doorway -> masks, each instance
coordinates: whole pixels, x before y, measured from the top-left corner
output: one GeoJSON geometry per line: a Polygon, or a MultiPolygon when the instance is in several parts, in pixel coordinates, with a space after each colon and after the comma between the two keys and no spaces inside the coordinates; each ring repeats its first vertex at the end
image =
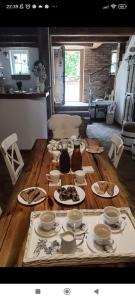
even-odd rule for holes
{"type": "Polygon", "coordinates": [[[80,84],[81,78],[80,73],[81,75],[81,51],[79,50],[73,50],[75,49],[69,50],[65,50],[65,103],[70,102],[79,102],[81,99],[81,88],[80,84]]]}
{"type": "Polygon", "coordinates": [[[82,101],[83,97],[83,86],[84,58],[84,51],[85,50],[80,47],[60,46],[62,47],[53,47],[53,58],[52,62],[53,62],[52,68],[53,78],[53,93],[54,103],[62,104],[63,105],[67,105],[68,103],[71,105],[78,104],[82,101]]]}

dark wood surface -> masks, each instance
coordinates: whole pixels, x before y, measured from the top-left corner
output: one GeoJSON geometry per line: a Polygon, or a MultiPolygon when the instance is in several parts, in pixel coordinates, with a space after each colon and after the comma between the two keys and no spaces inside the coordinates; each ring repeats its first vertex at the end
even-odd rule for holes
{"type": "Polygon", "coordinates": [[[44,93],[30,93],[32,92],[28,93],[30,92],[22,93],[10,93],[0,94],[0,99],[18,99],[16,100],[23,99],[36,99],[43,98],[47,96],[46,93],[50,91],[51,87],[47,87],[49,88],[46,88],[44,93]]]}
{"type": "MultiPolygon", "coordinates": [[[[33,186],[38,186],[45,189],[49,196],[53,196],[56,187],[49,187],[46,175],[49,171],[57,168],[52,162],[51,155],[47,149],[47,140],[37,140],[33,148],[30,162],[23,170],[18,180],[10,197],[10,203],[7,210],[0,220],[0,266],[22,266],[22,264],[29,225],[31,211],[46,210],[61,210],[67,209],[67,206],[61,205],[54,200],[52,206],[47,199],[40,204],[30,207],[22,205],[17,201],[17,195],[22,189],[33,186]]],[[[117,207],[128,207],[128,198],[129,196],[126,190],[118,178],[116,170],[110,162],[105,152],[101,154],[91,154],[85,151],[82,156],[83,158],[83,166],[87,166],[89,165],[93,166],[95,172],[93,173],[86,174],[87,186],[83,186],[86,195],[85,200],[76,208],[83,209],[90,209],[103,208],[109,205],[113,205],[117,207]],[[97,196],[91,191],[91,185],[98,180],[107,180],[112,181],[119,186],[120,192],[116,197],[108,199],[97,196]]],[[[67,184],[74,184],[74,179],[72,174],[61,175],[62,185],[67,184]]],[[[85,139],[86,146],[99,143],[96,139],[85,139]]],[[[74,207],[68,207],[69,209],[74,207]]]]}

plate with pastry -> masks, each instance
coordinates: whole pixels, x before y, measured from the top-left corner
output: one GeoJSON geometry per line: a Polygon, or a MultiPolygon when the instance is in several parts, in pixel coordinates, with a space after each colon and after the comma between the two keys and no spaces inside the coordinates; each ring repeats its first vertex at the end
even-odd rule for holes
{"type": "Polygon", "coordinates": [[[119,190],[118,186],[111,182],[105,181],[97,181],[99,182],[95,182],[91,187],[92,190],[96,195],[107,198],[115,197],[117,194],[118,196],[119,190]]]}
{"type": "Polygon", "coordinates": [[[97,145],[93,146],[95,145],[91,146],[90,146],[87,148],[86,149],[87,152],[95,154],[99,154],[103,152],[104,150],[104,148],[100,146],[95,146],[97,145]]]}
{"type": "Polygon", "coordinates": [[[54,197],[58,203],[59,202],[60,204],[69,205],[76,205],[82,202],[85,198],[85,193],[83,189],[78,186],[70,185],[66,185],[59,187],[54,193],[54,197]]]}
{"type": "Polygon", "coordinates": [[[45,200],[45,199],[47,195],[46,191],[42,188],[38,187],[29,187],[31,188],[27,188],[21,191],[18,195],[18,200],[21,204],[29,206],[35,205],[40,203],[45,200]]]}

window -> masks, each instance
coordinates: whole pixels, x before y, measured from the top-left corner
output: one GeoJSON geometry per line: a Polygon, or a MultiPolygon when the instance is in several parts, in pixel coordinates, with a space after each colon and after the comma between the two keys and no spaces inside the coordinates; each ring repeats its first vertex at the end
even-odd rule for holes
{"type": "Polygon", "coordinates": [[[11,72],[12,75],[29,75],[29,69],[28,60],[29,62],[28,55],[28,50],[11,50],[9,51],[10,55],[10,58],[11,72]]]}
{"type": "Polygon", "coordinates": [[[117,50],[113,50],[112,52],[111,59],[111,75],[115,75],[116,71],[117,61],[117,50]]]}

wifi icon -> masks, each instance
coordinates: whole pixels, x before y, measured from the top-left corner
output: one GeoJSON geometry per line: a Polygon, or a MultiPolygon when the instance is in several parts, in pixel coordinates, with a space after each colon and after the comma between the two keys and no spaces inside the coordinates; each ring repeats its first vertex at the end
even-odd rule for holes
{"type": "Polygon", "coordinates": [[[117,5],[115,4],[113,4],[109,6],[113,7],[111,8],[114,9],[115,9],[117,5]]]}

